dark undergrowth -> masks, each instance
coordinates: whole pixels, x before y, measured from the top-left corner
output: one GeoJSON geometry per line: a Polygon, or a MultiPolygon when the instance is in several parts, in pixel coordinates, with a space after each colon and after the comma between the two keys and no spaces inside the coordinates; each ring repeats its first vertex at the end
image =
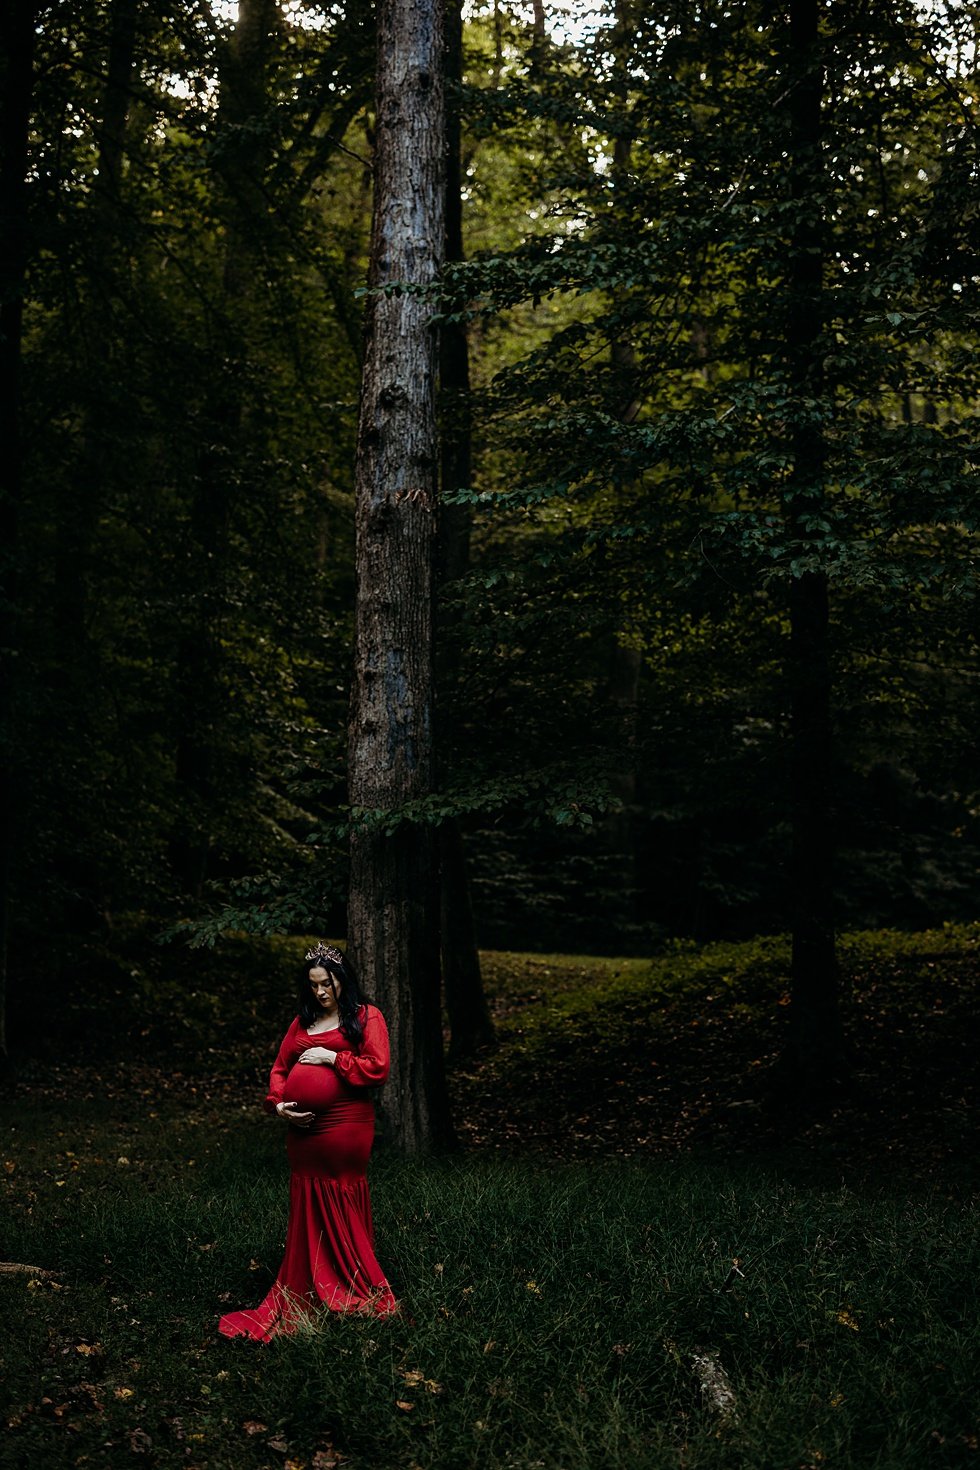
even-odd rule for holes
{"type": "Polygon", "coordinates": [[[847,1085],[789,1102],[774,1082],[788,1012],[789,942],[781,936],[699,948],[683,945],[652,961],[518,955],[491,955],[487,964],[502,1046],[454,1075],[456,1111],[465,1142],[505,1149],[534,1147],[559,1157],[670,1154],[691,1149],[756,1153],[802,1145],[852,1172],[890,1170],[974,1179],[979,1152],[976,1038],[980,1033],[980,924],[913,933],[882,931],[844,935],[839,944],[844,1018],[853,1063],[847,1085]]]}

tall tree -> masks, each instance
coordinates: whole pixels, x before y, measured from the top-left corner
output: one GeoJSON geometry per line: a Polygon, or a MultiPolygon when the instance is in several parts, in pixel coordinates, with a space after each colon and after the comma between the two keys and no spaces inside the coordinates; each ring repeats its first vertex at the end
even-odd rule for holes
{"type": "MultiPolygon", "coordinates": [[[[89,588],[97,526],[110,493],[106,469],[118,431],[118,385],[123,375],[124,335],[114,331],[120,311],[119,298],[127,292],[131,238],[123,189],[129,112],[135,89],[139,0],[113,0],[109,8],[104,73],[99,79],[93,134],[96,147],[93,187],[83,215],[88,246],[84,272],[91,289],[77,333],[85,367],[71,490],[61,500],[56,530],[53,622],[58,651],[56,667],[50,671],[51,699],[70,706],[78,726],[72,732],[79,746],[91,742],[83,692],[97,677],[97,645],[90,635],[89,588]]],[[[68,886],[81,866],[68,843],[55,859],[55,870],[68,886]]]]}
{"type": "Polygon", "coordinates": [[[787,277],[786,372],[794,407],[790,446],[791,470],[786,495],[789,536],[799,544],[802,568],[789,583],[790,636],[788,669],[791,707],[792,899],[792,988],[787,1069],[795,1084],[813,1097],[844,1069],[844,1050],[835,941],[833,855],[834,788],[831,697],[829,588],[826,571],[810,553],[826,510],[825,481],[828,459],[822,424],[822,403],[826,385],[822,361],[827,194],[822,163],[823,60],[819,0],[792,0],[789,12],[788,86],[790,190],[793,210],[787,277]]]}
{"type": "Polygon", "coordinates": [[[369,303],[356,464],[356,558],[355,655],[348,751],[348,786],[352,817],[349,929],[354,960],[389,1020],[392,1032],[392,1071],[383,1108],[388,1137],[403,1152],[418,1153],[446,1143],[452,1138],[443,1071],[440,1000],[437,858],[432,827],[400,816],[399,807],[428,797],[434,788],[433,691],[433,598],[438,451],[436,414],[437,342],[427,296],[440,268],[444,244],[445,148],[442,5],[439,0],[381,0],[378,11],[375,182],[369,278],[369,303]]]}
{"type": "MultiPolygon", "coordinates": [[[[463,1057],[496,1039],[483,985],[467,871],[465,842],[458,818],[449,818],[439,833],[442,979],[450,1030],[450,1056],[463,1057]]],[[[443,324],[440,333],[440,378],[442,393],[441,457],[440,479],[443,493],[470,488],[472,481],[472,414],[468,330],[461,314],[443,324]]],[[[445,0],[446,44],[445,48],[447,141],[446,158],[445,256],[446,262],[461,262],[464,257],[462,179],[463,17],[461,0],[445,0]]],[[[468,504],[447,501],[440,505],[438,570],[441,583],[451,583],[464,575],[469,567],[472,511],[468,504]]],[[[443,638],[438,666],[440,687],[455,683],[458,672],[458,643],[443,638]]]]}
{"type": "Polygon", "coordinates": [[[222,56],[215,156],[224,226],[223,295],[224,357],[204,403],[205,436],[201,447],[190,512],[191,552],[197,574],[186,626],[179,641],[176,677],[179,717],[176,723],[175,775],[181,803],[170,845],[171,867],[185,891],[199,898],[206,878],[215,819],[217,772],[223,757],[218,733],[227,724],[228,714],[222,679],[222,627],[228,599],[230,518],[240,474],[250,297],[258,281],[266,213],[264,185],[272,152],[269,87],[270,65],[280,23],[279,0],[241,0],[234,32],[222,56]]]}
{"type": "MultiPolygon", "coordinates": [[[[627,626],[613,630],[609,648],[608,697],[615,713],[622,750],[621,764],[610,780],[619,804],[608,814],[604,825],[622,891],[622,915],[634,920],[637,885],[635,825],[635,806],[637,795],[637,726],[643,657],[627,626]]],[[[610,166],[613,189],[627,187],[632,161],[633,138],[629,118],[629,68],[632,37],[636,30],[631,0],[615,0],[611,45],[614,70],[611,98],[620,111],[619,126],[614,136],[610,166]]],[[[636,352],[626,326],[616,323],[610,342],[610,362],[614,378],[618,380],[619,401],[615,410],[624,423],[633,423],[642,406],[636,392],[638,366],[636,352]]],[[[619,292],[623,307],[628,303],[628,292],[619,292]]]]}
{"type": "Polygon", "coordinates": [[[0,555],[3,567],[0,582],[0,1057],[6,1057],[6,995],[10,885],[18,807],[17,741],[13,730],[15,669],[20,633],[17,614],[21,580],[19,534],[23,481],[21,407],[21,358],[23,331],[23,295],[28,256],[27,174],[29,122],[33,76],[36,7],[31,0],[12,0],[0,18],[0,555]]]}

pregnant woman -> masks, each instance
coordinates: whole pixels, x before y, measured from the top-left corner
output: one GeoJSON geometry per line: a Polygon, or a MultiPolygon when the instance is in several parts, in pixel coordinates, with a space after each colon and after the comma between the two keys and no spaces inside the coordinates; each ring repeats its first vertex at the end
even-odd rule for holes
{"type": "Polygon", "coordinates": [[[229,1313],[220,1319],[220,1333],[266,1341],[280,1333],[292,1332],[317,1307],[387,1316],[398,1308],[375,1256],[366,1169],[374,1134],[374,1107],[371,1090],[385,1081],[390,1067],[387,1028],[379,1010],[364,1003],[353,970],[340,950],[321,943],[308,953],[299,982],[299,1012],[285,1036],[271,1074],[265,1108],[288,1122],[287,1151],[291,1170],[289,1215],[284,1257],[275,1283],[258,1308],[229,1313]]]}

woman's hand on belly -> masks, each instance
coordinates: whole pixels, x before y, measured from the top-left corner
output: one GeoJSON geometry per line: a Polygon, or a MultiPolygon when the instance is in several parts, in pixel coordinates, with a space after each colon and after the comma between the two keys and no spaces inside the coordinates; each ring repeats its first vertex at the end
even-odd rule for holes
{"type": "Polygon", "coordinates": [[[315,1046],[307,1049],[299,1056],[298,1061],[302,1063],[332,1065],[336,1062],[337,1052],[323,1047],[315,1046]]]}
{"type": "Polygon", "coordinates": [[[310,1127],[315,1120],[315,1113],[301,1108],[296,1103],[288,1102],[280,1102],[276,1108],[277,1115],[297,1127],[310,1127]]]}
{"type": "Polygon", "coordinates": [[[312,1111],[318,1118],[338,1101],[348,1096],[350,1089],[334,1066],[319,1064],[302,1064],[303,1059],[299,1057],[284,1081],[283,1098],[303,1111],[312,1111]]]}

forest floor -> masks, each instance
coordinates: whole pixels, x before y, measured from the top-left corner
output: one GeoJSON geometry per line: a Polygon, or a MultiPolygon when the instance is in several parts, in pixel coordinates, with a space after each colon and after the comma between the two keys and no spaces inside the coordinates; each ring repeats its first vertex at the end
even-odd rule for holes
{"type": "Polygon", "coordinates": [[[785,1016],[786,945],[777,939],[676,950],[652,961],[490,954],[483,958],[500,1044],[450,1077],[462,1150],[448,1160],[406,1164],[379,1150],[371,1172],[380,1257],[410,1313],[383,1325],[348,1320],[265,1349],[215,1338],[216,1314],[261,1299],[276,1269],[286,1219],[281,1130],[256,1107],[276,1037],[288,1020],[292,946],[232,944],[223,956],[159,956],[81,976],[60,1025],[46,1027],[3,1099],[1,1258],[34,1268],[0,1276],[3,1316],[0,1466],[138,1464],[199,1470],[469,1470],[716,1470],[910,1470],[977,1464],[976,1394],[980,1266],[974,1192],[980,925],[915,935],[855,934],[841,944],[855,1072],[851,1088],[811,1114],[787,1113],[768,1086],[785,1016]],[[719,1412],[700,1388],[709,1360],[734,1396],[734,1412],[719,1412]]]}
{"type": "Polygon", "coordinates": [[[789,944],[780,938],[679,949],[654,961],[513,955],[488,955],[484,965],[500,1040],[499,1049],[453,1075],[454,1103],[462,1140],[467,1146],[546,1151],[554,1157],[660,1156],[695,1150],[725,1154],[795,1149],[860,1174],[887,1168],[917,1175],[975,1173],[979,1143],[977,1039],[980,1034],[980,926],[951,927],[914,934],[880,931],[846,936],[840,944],[845,1022],[854,1068],[847,1083],[794,1107],[774,1081],[788,1013],[789,944]]]}

